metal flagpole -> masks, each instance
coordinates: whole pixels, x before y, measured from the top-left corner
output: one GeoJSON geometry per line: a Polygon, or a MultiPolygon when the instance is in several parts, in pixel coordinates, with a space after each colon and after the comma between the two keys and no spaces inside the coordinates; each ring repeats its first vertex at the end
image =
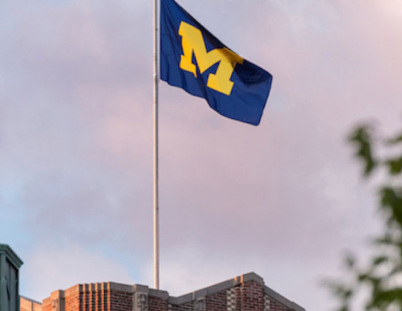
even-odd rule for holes
{"type": "Polygon", "coordinates": [[[159,29],[158,22],[159,0],[154,0],[154,14],[153,53],[154,62],[153,65],[154,76],[153,87],[153,109],[154,113],[153,117],[154,133],[154,151],[153,174],[153,201],[154,239],[154,285],[155,289],[159,289],[159,173],[158,152],[159,154],[158,145],[158,94],[159,72],[158,67],[159,59],[158,55],[159,51],[159,29]]]}

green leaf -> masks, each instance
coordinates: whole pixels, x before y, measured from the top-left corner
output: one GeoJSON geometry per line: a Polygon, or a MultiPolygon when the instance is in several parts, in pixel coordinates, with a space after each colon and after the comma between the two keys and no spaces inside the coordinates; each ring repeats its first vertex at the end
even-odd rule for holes
{"type": "Polygon", "coordinates": [[[381,265],[381,264],[386,262],[389,261],[389,257],[387,256],[379,256],[374,258],[373,257],[372,264],[374,266],[376,266],[381,265]]]}
{"type": "Polygon", "coordinates": [[[392,145],[399,144],[397,143],[402,143],[402,134],[401,134],[399,135],[398,135],[388,140],[388,143],[392,145]]]}
{"type": "Polygon", "coordinates": [[[364,173],[367,176],[374,170],[377,165],[377,161],[374,158],[372,150],[372,139],[370,131],[370,126],[364,125],[359,127],[350,135],[349,140],[351,143],[355,145],[357,149],[355,155],[361,160],[362,160],[365,166],[364,173]]]}
{"type": "Polygon", "coordinates": [[[402,301],[402,289],[400,288],[393,288],[395,289],[385,290],[377,292],[372,301],[372,305],[377,307],[380,309],[384,309],[393,304],[397,305],[401,305],[402,301]]]}
{"type": "Polygon", "coordinates": [[[402,225],[402,199],[400,195],[398,195],[394,189],[390,187],[385,187],[381,189],[381,204],[384,208],[388,208],[391,212],[391,222],[396,222],[400,225],[402,225]]]}
{"type": "Polygon", "coordinates": [[[389,173],[392,175],[397,175],[401,173],[402,169],[402,157],[395,159],[393,159],[386,161],[386,165],[387,165],[389,169],[389,173]]]}

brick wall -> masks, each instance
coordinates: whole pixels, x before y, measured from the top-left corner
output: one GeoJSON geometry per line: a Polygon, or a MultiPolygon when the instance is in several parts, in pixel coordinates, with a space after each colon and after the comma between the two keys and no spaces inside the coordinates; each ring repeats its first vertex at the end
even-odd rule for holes
{"type": "Polygon", "coordinates": [[[228,306],[227,297],[227,291],[224,290],[210,295],[207,295],[205,299],[205,304],[206,310],[217,311],[227,311],[228,306]]]}
{"type": "Polygon", "coordinates": [[[133,308],[133,299],[132,294],[131,292],[127,292],[116,290],[111,290],[108,292],[109,300],[109,307],[108,311],[131,311],[133,308]]]}
{"type": "Polygon", "coordinates": [[[169,308],[168,299],[164,299],[159,297],[149,296],[149,310],[156,311],[167,311],[169,308]]]}
{"type": "Polygon", "coordinates": [[[264,311],[264,297],[265,295],[263,286],[253,281],[249,281],[242,284],[240,289],[241,297],[241,310],[248,311],[264,311]]]}
{"type": "MultiPolygon", "coordinates": [[[[83,291],[82,285],[77,285],[75,286],[70,288],[64,292],[65,302],[65,308],[64,310],[75,311],[83,311],[84,294],[83,291]]],[[[63,309],[61,308],[57,309],[53,311],[62,311],[63,309]]]]}
{"type": "Polygon", "coordinates": [[[22,296],[20,296],[20,311],[42,311],[42,304],[38,302],[22,296]]]}
{"type": "Polygon", "coordinates": [[[44,299],[40,310],[29,309],[29,303],[21,304],[21,311],[306,311],[302,308],[264,285],[264,280],[253,272],[179,297],[171,297],[166,291],[150,289],[149,287],[140,285],[126,285],[109,282],[103,283],[77,285],[66,290],[53,292],[50,297],[44,299]]]}
{"type": "Polygon", "coordinates": [[[194,303],[192,302],[188,302],[190,303],[185,303],[178,305],[180,304],[169,304],[170,308],[171,311],[193,311],[194,309],[194,303]]]}

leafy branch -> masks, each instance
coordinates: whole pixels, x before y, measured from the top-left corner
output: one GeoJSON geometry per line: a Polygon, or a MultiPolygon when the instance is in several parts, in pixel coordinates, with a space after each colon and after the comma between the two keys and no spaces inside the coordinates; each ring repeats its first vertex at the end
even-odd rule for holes
{"type": "Polygon", "coordinates": [[[352,280],[348,283],[330,282],[329,287],[338,299],[339,303],[338,311],[351,311],[353,300],[363,288],[369,294],[365,304],[364,311],[381,311],[402,310],[402,182],[402,133],[391,138],[375,138],[375,130],[371,126],[366,124],[356,128],[349,137],[349,140],[355,148],[355,155],[363,165],[363,175],[367,180],[377,171],[383,171],[386,177],[378,192],[378,203],[384,223],[384,232],[372,242],[376,253],[363,268],[358,265],[353,257],[346,258],[345,262],[352,280]],[[379,146],[384,147],[388,150],[397,149],[398,155],[378,157],[379,146]]]}

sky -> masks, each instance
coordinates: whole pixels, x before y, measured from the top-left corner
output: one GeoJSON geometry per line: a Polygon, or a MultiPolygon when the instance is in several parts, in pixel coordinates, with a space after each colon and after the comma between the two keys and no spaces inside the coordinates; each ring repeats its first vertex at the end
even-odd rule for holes
{"type": "MultiPolygon", "coordinates": [[[[321,281],[342,275],[342,258],[348,250],[364,257],[368,250],[368,239],[381,228],[376,207],[375,185],[361,178],[362,167],[353,157],[353,148],[345,141],[351,129],[361,121],[374,121],[382,134],[394,133],[401,125],[402,71],[402,2],[394,0],[248,0],[177,1],[225,44],[244,58],[268,70],[274,77],[272,90],[260,125],[256,127],[224,118],[209,108],[205,101],[160,82],[160,169],[161,287],[174,295],[180,295],[252,271],[263,277],[267,285],[310,311],[332,310],[334,300],[321,281]]],[[[83,283],[112,281],[129,284],[153,284],[152,263],[152,0],[1,0],[0,5],[0,242],[10,245],[24,261],[21,271],[20,293],[38,301],[48,297],[52,291],[83,283]]]]}

